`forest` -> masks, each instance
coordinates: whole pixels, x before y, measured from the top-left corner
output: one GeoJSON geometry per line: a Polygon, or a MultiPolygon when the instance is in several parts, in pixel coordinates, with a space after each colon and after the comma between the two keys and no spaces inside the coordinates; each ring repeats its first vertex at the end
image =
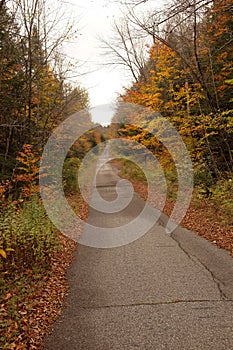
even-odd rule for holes
{"type": "MultiPolygon", "coordinates": [[[[194,171],[195,191],[199,200],[211,198],[218,209],[226,214],[228,223],[232,224],[232,206],[233,136],[233,100],[232,96],[233,74],[233,40],[232,36],[233,26],[233,6],[232,1],[184,1],[169,2],[162,10],[154,11],[143,15],[136,11],[142,1],[131,1],[134,5],[120,21],[114,24],[114,38],[110,41],[102,40],[109,56],[109,62],[126,67],[133,77],[133,82],[119,98],[119,102],[129,103],[144,106],[165,118],[174,126],[181,136],[190,154],[193,164],[194,171]]],[[[174,165],[169,154],[166,149],[156,138],[152,131],[157,129],[157,119],[132,113],[128,115],[128,125],[120,125],[119,135],[140,143],[157,155],[171,181],[175,176],[174,165]]]]}
{"type": "MultiPolygon", "coordinates": [[[[58,25],[63,16],[59,9],[52,8],[50,18],[47,0],[0,0],[0,233],[0,309],[2,313],[0,323],[0,347],[4,349],[40,349],[43,336],[47,328],[55,318],[63,302],[67,289],[64,274],[72,259],[72,253],[76,248],[76,244],[58,232],[47,217],[39,196],[39,165],[44,146],[55,128],[70,115],[81,110],[87,110],[83,122],[91,130],[76,141],[67,156],[63,170],[64,191],[75,211],[84,219],[88,216],[88,208],[79,192],[75,178],[82,159],[88,151],[108,138],[118,137],[133,140],[145,146],[159,158],[171,188],[169,201],[173,200],[176,187],[174,163],[163,145],[150,130],[155,130],[157,121],[143,115],[128,114],[128,121],[112,125],[104,128],[93,123],[88,109],[90,104],[87,91],[79,85],[70,84],[68,77],[72,70],[72,63],[67,60],[62,50],[63,43],[76,34],[76,28],[69,22],[58,25]]],[[[114,35],[112,40],[102,39],[102,44],[111,65],[124,67],[132,76],[132,82],[118,98],[119,107],[122,102],[142,106],[159,113],[173,125],[182,137],[192,159],[194,172],[194,204],[200,213],[210,207],[213,216],[218,216],[222,236],[227,226],[228,249],[233,252],[232,226],[233,210],[233,63],[233,4],[231,0],[179,0],[168,1],[161,8],[140,14],[140,4],[147,1],[130,0],[123,2],[124,16],[113,24],[114,35]]],[[[119,165],[123,176],[143,182],[141,173],[128,162],[123,162],[119,165]]]]}

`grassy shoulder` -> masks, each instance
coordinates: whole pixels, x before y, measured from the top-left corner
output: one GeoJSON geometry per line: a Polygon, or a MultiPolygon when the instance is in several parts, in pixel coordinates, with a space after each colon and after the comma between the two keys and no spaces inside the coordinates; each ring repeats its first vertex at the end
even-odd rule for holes
{"type": "MultiPolygon", "coordinates": [[[[191,204],[181,224],[183,226],[195,232],[199,235],[207,239],[211,242],[219,247],[230,251],[233,257],[233,181],[228,179],[226,180],[220,180],[216,183],[209,186],[208,195],[201,181],[197,182],[193,194],[191,204]]],[[[135,191],[145,200],[147,200],[147,184],[146,179],[141,170],[134,164],[127,160],[115,160],[111,163],[119,169],[119,175],[124,178],[130,180],[133,185],[135,191]]],[[[171,171],[165,174],[168,187],[167,194],[167,199],[163,210],[166,215],[170,215],[175,203],[177,187],[176,178],[176,174],[171,171]]],[[[151,200],[151,204],[156,207],[156,198],[151,200]]]]}

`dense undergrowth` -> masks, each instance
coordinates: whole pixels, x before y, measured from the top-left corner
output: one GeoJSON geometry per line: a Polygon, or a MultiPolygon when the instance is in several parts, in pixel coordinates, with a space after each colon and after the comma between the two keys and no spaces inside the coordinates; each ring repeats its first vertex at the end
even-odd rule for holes
{"type": "Polygon", "coordinates": [[[17,204],[11,204],[1,210],[0,225],[1,236],[0,241],[2,252],[2,256],[1,269],[4,274],[6,279],[11,277],[13,274],[20,273],[28,269],[35,271],[49,267],[50,260],[54,250],[58,248],[58,243],[56,230],[47,216],[44,208],[36,195],[34,198],[20,206],[17,204]]]}
{"type": "Polygon", "coordinates": [[[46,280],[50,273],[51,260],[55,252],[60,249],[58,234],[56,230],[48,218],[38,196],[34,195],[31,200],[23,202],[12,203],[1,208],[0,225],[0,243],[1,263],[0,267],[1,271],[0,276],[0,303],[2,316],[0,326],[0,348],[7,349],[11,349],[12,340],[23,330],[25,320],[25,316],[29,310],[23,310],[24,299],[31,296],[46,280]]]}
{"type": "MultiPolygon", "coordinates": [[[[48,282],[54,275],[54,263],[61,255],[65,261],[64,250],[65,245],[70,245],[68,238],[62,238],[60,234],[48,217],[38,193],[37,177],[32,180],[24,176],[28,173],[29,164],[23,170],[21,177],[24,181],[20,183],[21,187],[20,192],[22,196],[18,196],[19,190],[11,198],[5,194],[10,189],[14,188],[14,182],[8,186],[5,186],[5,193],[2,189],[0,212],[0,309],[1,313],[0,332],[0,348],[5,349],[26,349],[26,342],[34,343],[29,338],[32,331],[29,326],[29,320],[33,313],[38,312],[37,300],[48,282]],[[14,345],[16,338],[18,346],[14,345]]],[[[81,161],[77,158],[67,158],[64,165],[63,183],[65,192],[69,200],[74,204],[73,209],[77,212],[81,213],[84,219],[87,212],[87,207],[83,205],[83,200],[78,190],[77,174],[81,161]]],[[[39,310],[43,315],[43,308],[39,310]]],[[[27,161],[28,163],[29,158],[27,152],[27,161]]],[[[50,299],[49,304],[54,304],[50,299]]],[[[39,173],[36,169],[35,173],[39,173]]]]}

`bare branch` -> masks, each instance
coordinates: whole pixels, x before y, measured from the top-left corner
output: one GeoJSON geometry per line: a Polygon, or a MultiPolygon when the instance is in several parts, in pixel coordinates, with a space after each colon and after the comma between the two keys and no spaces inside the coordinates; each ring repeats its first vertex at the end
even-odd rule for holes
{"type": "Polygon", "coordinates": [[[138,81],[140,75],[142,75],[146,62],[147,58],[147,54],[145,45],[146,41],[136,35],[125,19],[121,19],[123,20],[119,23],[114,23],[113,29],[115,34],[113,38],[109,40],[106,40],[102,38],[99,39],[102,44],[103,44],[102,48],[105,52],[108,58],[107,65],[123,65],[129,70],[135,81],[138,81]]]}

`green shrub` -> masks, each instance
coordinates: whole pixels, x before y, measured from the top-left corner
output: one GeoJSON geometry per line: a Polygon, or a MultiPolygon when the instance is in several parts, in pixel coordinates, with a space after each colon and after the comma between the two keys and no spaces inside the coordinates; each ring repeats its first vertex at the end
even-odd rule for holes
{"type": "Polygon", "coordinates": [[[137,180],[139,181],[146,182],[146,178],[144,173],[143,173],[142,169],[132,161],[124,159],[122,159],[121,164],[122,164],[121,171],[121,175],[126,178],[130,180],[131,179],[137,180]]]}
{"type": "Polygon", "coordinates": [[[210,172],[208,168],[205,164],[195,164],[194,169],[194,183],[196,188],[199,193],[200,197],[203,196],[207,197],[208,196],[211,194],[211,187],[212,187],[214,183],[214,179],[210,172]]]}
{"type": "Polygon", "coordinates": [[[173,168],[164,171],[166,180],[167,188],[167,199],[169,199],[172,201],[176,201],[177,197],[178,187],[178,179],[177,177],[178,175],[176,170],[174,166],[173,168]]]}
{"type": "Polygon", "coordinates": [[[37,196],[34,196],[30,201],[23,204],[21,208],[15,204],[11,204],[4,208],[1,208],[0,225],[0,246],[1,252],[0,256],[1,272],[7,276],[10,276],[24,271],[28,269],[32,270],[44,268],[48,267],[50,260],[55,249],[58,248],[58,241],[56,231],[50,220],[47,217],[44,207],[40,204],[37,196]]]}
{"type": "Polygon", "coordinates": [[[233,181],[230,177],[230,179],[222,179],[217,182],[211,189],[212,193],[211,199],[214,203],[217,208],[223,213],[224,217],[228,219],[227,221],[229,224],[233,224],[233,203],[232,199],[233,197],[233,181]]]}
{"type": "Polygon", "coordinates": [[[78,170],[80,166],[81,162],[79,158],[75,157],[76,158],[72,157],[73,158],[67,158],[64,163],[63,170],[63,186],[65,194],[74,193],[78,191],[78,170]]]}

